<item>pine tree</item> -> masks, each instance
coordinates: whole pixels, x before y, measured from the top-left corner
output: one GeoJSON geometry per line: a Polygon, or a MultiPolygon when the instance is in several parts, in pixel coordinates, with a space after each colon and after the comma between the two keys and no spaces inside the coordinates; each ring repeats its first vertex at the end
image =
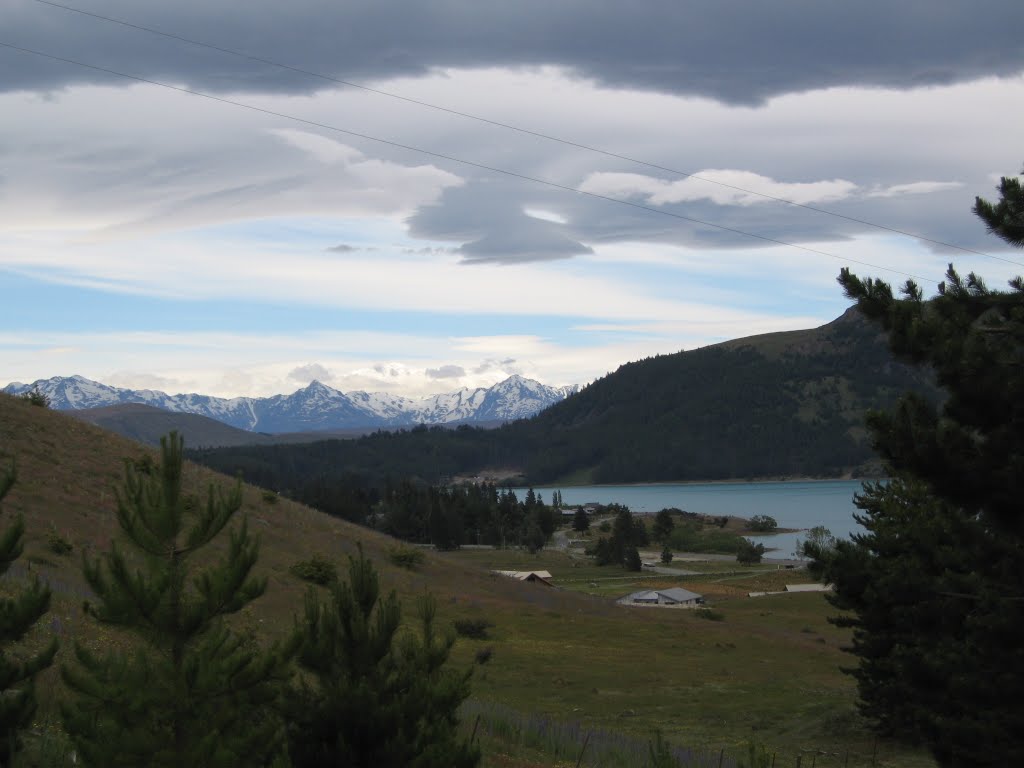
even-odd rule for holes
{"type": "Polygon", "coordinates": [[[663,543],[668,541],[675,526],[674,519],[669,509],[662,509],[656,514],[652,532],[652,537],[656,542],[663,543]]]}
{"type": "Polygon", "coordinates": [[[446,668],[454,636],[438,637],[435,627],[436,605],[431,597],[423,597],[418,610],[418,635],[401,635],[401,609],[394,591],[381,599],[378,575],[360,547],[358,557],[349,559],[349,581],[333,585],[329,602],[324,606],[314,591],[308,593],[301,629],[304,638],[298,661],[316,684],[305,681],[293,688],[288,698],[289,750],[294,768],[320,768],[326,766],[352,766],[359,768],[471,768],[479,762],[479,750],[458,737],[457,709],[469,694],[469,672],[459,673],[446,668]]]}
{"type": "Polygon", "coordinates": [[[590,522],[586,510],[582,507],[578,507],[575,512],[573,518],[573,530],[583,533],[589,530],[590,526],[590,522]]]}
{"type": "Polygon", "coordinates": [[[75,696],[62,708],[65,726],[86,766],[223,766],[267,764],[283,748],[283,729],[273,706],[285,676],[289,649],[280,645],[261,652],[250,639],[227,628],[223,620],[262,594],[266,582],[251,575],[259,551],[244,522],[232,532],[222,560],[197,573],[192,559],[225,529],[242,504],[241,482],[227,495],[210,485],[205,506],[182,494],[183,440],[174,432],[161,440],[161,463],[152,468],[126,460],[124,485],[117,495],[119,526],[135,556],[130,558],[117,546],[97,560],[85,560],[85,576],[98,601],[86,609],[97,620],[134,635],[135,651],[96,654],[76,643],[76,665],[62,667],[63,679],[75,696]]]}
{"type": "MultiPolygon", "coordinates": [[[[1024,657],[1019,650],[1024,621],[1024,336],[1024,280],[1010,281],[1011,292],[992,291],[977,274],[960,277],[951,264],[937,296],[926,301],[914,281],[908,281],[899,300],[886,283],[842,272],[839,281],[864,314],[883,325],[895,354],[932,370],[948,397],[937,405],[911,395],[904,396],[893,411],[869,413],[867,420],[875,447],[888,465],[892,479],[886,484],[869,484],[855,499],[866,532],[816,552],[814,567],[835,586],[829,601],[845,612],[833,621],[852,630],[860,708],[882,732],[925,743],[940,766],[1000,766],[1024,764],[1024,703],[1018,694],[1024,686],[1024,657]]],[[[976,200],[975,211],[994,232],[1011,244],[1023,245],[1020,182],[1003,178],[1000,203],[976,200]]]]}
{"type": "Polygon", "coordinates": [[[1024,189],[1019,178],[1003,177],[998,188],[1000,199],[996,204],[979,197],[975,200],[974,213],[985,222],[990,232],[997,235],[1010,244],[1019,247],[1024,247],[1024,189]]]}
{"type": "MultiPolygon", "coordinates": [[[[14,596],[0,599],[0,766],[9,766],[18,747],[19,733],[30,724],[36,709],[36,701],[33,684],[36,674],[51,665],[57,647],[55,639],[44,649],[21,660],[11,652],[10,646],[21,639],[49,609],[51,593],[48,587],[41,585],[37,578],[31,585],[14,596]]],[[[0,576],[6,572],[23,551],[24,519],[19,515],[0,537],[0,576]]],[[[0,501],[4,498],[16,480],[16,473],[13,467],[0,475],[0,501]]]]}
{"type": "Polygon", "coordinates": [[[627,571],[638,572],[642,570],[642,561],[636,546],[630,546],[625,550],[623,566],[627,571]]]}

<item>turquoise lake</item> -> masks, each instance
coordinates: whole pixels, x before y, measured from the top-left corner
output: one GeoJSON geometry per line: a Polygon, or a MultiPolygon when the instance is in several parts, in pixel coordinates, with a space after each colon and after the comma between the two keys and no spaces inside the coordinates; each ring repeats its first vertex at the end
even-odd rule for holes
{"type": "MultiPolygon", "coordinates": [[[[623,503],[635,513],[653,513],[667,507],[675,507],[686,511],[714,515],[733,515],[748,518],[758,514],[771,515],[782,528],[806,529],[819,525],[826,526],[835,536],[846,537],[860,528],[852,515],[857,511],[852,501],[854,494],[861,490],[861,482],[845,480],[797,481],[734,483],[615,485],[534,488],[550,504],[553,491],[559,490],[566,505],[592,503],[623,503]]],[[[755,537],[773,550],[776,557],[790,556],[802,535],[797,533],[755,537]]],[[[516,493],[521,499],[526,489],[516,488],[516,493]]]]}

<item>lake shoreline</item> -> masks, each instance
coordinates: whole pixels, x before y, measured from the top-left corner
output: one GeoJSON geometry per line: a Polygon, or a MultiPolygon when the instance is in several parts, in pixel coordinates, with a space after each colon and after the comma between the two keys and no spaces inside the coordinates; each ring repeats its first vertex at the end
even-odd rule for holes
{"type": "Polygon", "coordinates": [[[552,483],[530,486],[523,484],[516,484],[515,488],[526,488],[531,487],[535,490],[542,490],[572,488],[639,488],[664,486],[695,487],[714,485],[747,485],[777,483],[819,483],[842,482],[863,482],[887,479],[883,477],[852,477],[848,476],[827,478],[815,477],[795,476],[791,477],[778,477],[710,480],[654,481],[627,483],[552,483]]]}
{"type": "MultiPolygon", "coordinates": [[[[675,508],[710,517],[724,516],[747,521],[757,515],[768,515],[776,521],[778,529],[771,533],[744,533],[747,537],[775,550],[775,557],[794,552],[799,541],[806,537],[806,530],[821,525],[841,539],[863,530],[854,517],[860,511],[855,507],[854,496],[862,491],[860,479],[808,478],[802,480],[778,480],[727,482],[638,483],[625,485],[547,486],[533,488],[548,502],[554,490],[560,491],[563,506],[618,503],[626,506],[635,514],[652,514],[664,508],[675,508]]],[[[513,487],[517,495],[527,491],[526,486],[513,487]]]]}

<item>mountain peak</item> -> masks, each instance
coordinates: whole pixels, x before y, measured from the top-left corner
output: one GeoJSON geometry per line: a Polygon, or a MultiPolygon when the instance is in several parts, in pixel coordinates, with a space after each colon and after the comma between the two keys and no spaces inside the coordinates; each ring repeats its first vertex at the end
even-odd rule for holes
{"type": "Polygon", "coordinates": [[[79,375],[39,380],[31,384],[11,383],[3,392],[16,395],[36,389],[51,398],[52,408],[59,410],[79,410],[141,402],[167,411],[205,416],[241,429],[273,432],[404,427],[416,424],[444,424],[456,422],[503,422],[532,416],[570,394],[563,388],[552,388],[516,374],[490,388],[465,389],[415,400],[388,393],[341,392],[317,380],[290,394],[263,398],[238,397],[227,399],[196,394],[168,395],[160,391],[119,389],[93,381],[79,375]]]}

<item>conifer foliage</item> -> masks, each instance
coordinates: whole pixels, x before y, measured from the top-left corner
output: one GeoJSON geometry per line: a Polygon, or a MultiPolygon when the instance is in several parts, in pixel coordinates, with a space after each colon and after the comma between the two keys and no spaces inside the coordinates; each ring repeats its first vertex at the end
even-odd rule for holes
{"type": "Polygon", "coordinates": [[[76,664],[64,666],[61,675],[74,696],[63,708],[65,726],[86,766],[223,766],[268,764],[283,747],[283,729],[274,706],[287,669],[289,648],[277,646],[261,653],[251,640],[227,628],[222,620],[262,594],[266,581],[252,576],[259,545],[250,535],[245,522],[230,532],[222,559],[198,571],[194,557],[220,534],[242,506],[241,483],[226,494],[210,486],[204,506],[182,492],[182,439],[174,432],[162,439],[160,464],[126,461],[124,485],[118,494],[118,522],[130,553],[115,545],[110,552],[85,563],[85,577],[98,599],[86,609],[98,621],[132,634],[135,650],[98,655],[76,644],[76,664]]]}
{"type": "MultiPolygon", "coordinates": [[[[49,608],[51,594],[49,589],[36,580],[30,586],[14,596],[0,599],[0,766],[7,766],[18,747],[18,733],[29,725],[36,709],[33,682],[36,674],[51,664],[57,647],[55,640],[41,651],[22,660],[12,653],[10,646],[22,638],[49,608]]],[[[6,572],[23,551],[24,520],[19,516],[0,536],[0,575],[6,572]]],[[[4,498],[15,482],[16,474],[13,467],[0,473],[0,501],[4,498]]]]}
{"type": "Polygon", "coordinates": [[[997,235],[1009,243],[1018,247],[1024,247],[1024,189],[1021,184],[1021,178],[1003,177],[998,188],[1000,199],[994,203],[977,196],[973,212],[985,222],[990,232],[997,235]]]}
{"type": "MultiPolygon", "coordinates": [[[[991,290],[973,273],[963,277],[950,266],[937,296],[926,301],[919,287],[909,280],[898,300],[886,283],[842,272],[839,281],[863,313],[885,327],[894,353],[932,370],[948,396],[940,406],[909,394],[891,411],[870,413],[867,420],[876,449],[888,464],[892,479],[885,484],[871,483],[855,499],[866,532],[830,547],[804,547],[817,560],[812,566],[835,586],[829,601],[845,612],[833,621],[851,628],[861,709],[882,731],[927,745],[941,767],[1024,765],[1024,702],[1019,695],[1024,685],[1024,658],[1019,641],[1024,628],[1024,350],[1024,280],[1011,280],[1009,292],[991,290]]],[[[1007,243],[1024,245],[1020,184],[1004,177],[998,204],[978,199],[974,211],[1007,243]]]]}
{"type": "Polygon", "coordinates": [[[436,606],[432,598],[424,595],[418,607],[417,633],[401,630],[401,609],[394,591],[382,598],[377,572],[360,550],[357,557],[349,559],[348,581],[332,584],[328,602],[323,604],[314,590],[309,591],[300,629],[304,639],[298,662],[311,679],[293,688],[288,698],[289,750],[294,768],[345,766],[367,768],[471,768],[479,762],[479,749],[458,736],[457,709],[469,694],[469,672],[461,673],[445,667],[455,638],[450,635],[439,637],[435,626],[436,606]]]}

